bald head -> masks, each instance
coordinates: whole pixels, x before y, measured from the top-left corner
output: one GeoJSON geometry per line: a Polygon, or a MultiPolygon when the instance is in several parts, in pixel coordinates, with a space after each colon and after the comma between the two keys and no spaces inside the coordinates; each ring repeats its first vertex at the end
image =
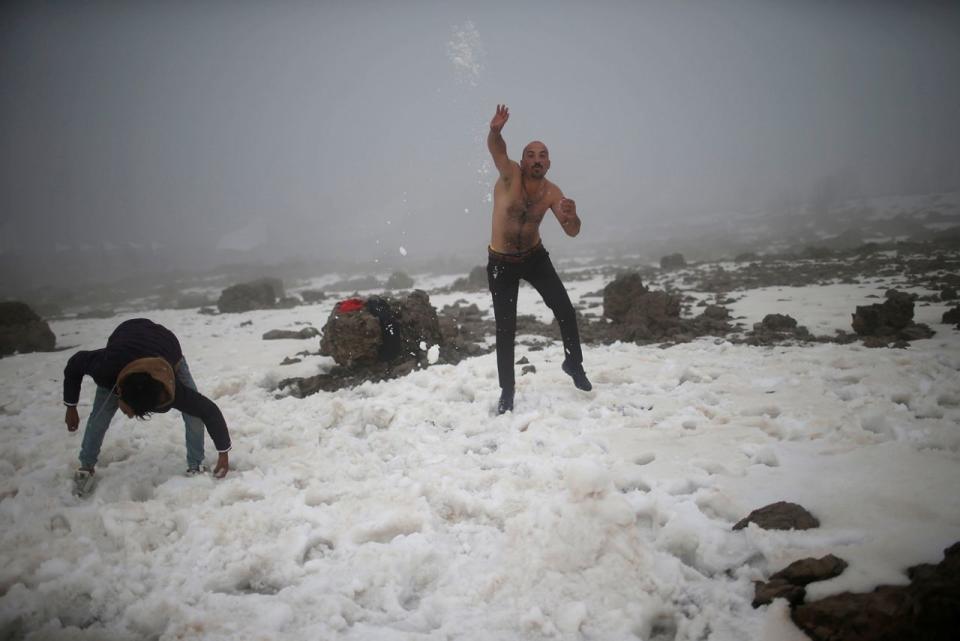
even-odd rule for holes
{"type": "Polygon", "coordinates": [[[550,165],[549,152],[545,144],[540,141],[532,141],[525,146],[521,158],[520,165],[522,173],[527,176],[534,178],[543,178],[550,165]]]}
{"type": "Polygon", "coordinates": [[[523,155],[526,155],[527,151],[532,149],[537,151],[542,150],[549,153],[545,144],[540,141],[535,140],[530,142],[527,146],[525,146],[523,151],[523,155]]]}

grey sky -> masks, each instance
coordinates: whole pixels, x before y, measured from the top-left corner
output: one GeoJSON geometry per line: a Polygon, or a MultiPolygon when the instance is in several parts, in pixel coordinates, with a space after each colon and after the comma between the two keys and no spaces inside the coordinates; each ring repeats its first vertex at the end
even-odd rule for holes
{"type": "MultiPolygon", "coordinates": [[[[579,203],[586,241],[598,242],[668,216],[715,214],[807,199],[824,176],[844,175],[853,191],[874,194],[960,189],[960,81],[960,3],[886,2],[551,2],[95,2],[7,3],[0,12],[0,190],[0,249],[8,255],[59,243],[62,255],[85,243],[154,244],[180,257],[182,248],[215,247],[244,226],[272,228],[270,248],[280,253],[353,255],[379,240],[378,251],[415,256],[474,251],[481,257],[490,232],[485,129],[498,101],[510,105],[511,119],[503,133],[513,156],[532,138],[546,141],[554,161],[549,176],[579,203]],[[456,52],[471,54],[482,67],[454,58],[456,52]]],[[[558,229],[544,234],[560,243],[558,229]]]]}

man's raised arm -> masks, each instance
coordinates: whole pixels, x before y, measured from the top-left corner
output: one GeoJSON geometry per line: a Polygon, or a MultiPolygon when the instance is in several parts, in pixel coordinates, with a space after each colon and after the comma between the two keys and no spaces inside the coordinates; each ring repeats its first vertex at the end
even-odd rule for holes
{"type": "Polygon", "coordinates": [[[498,105],[495,115],[490,123],[490,129],[487,141],[489,150],[493,158],[495,164],[501,176],[506,177],[510,175],[513,164],[508,156],[506,144],[501,134],[503,128],[509,118],[509,111],[506,105],[498,105]]]}

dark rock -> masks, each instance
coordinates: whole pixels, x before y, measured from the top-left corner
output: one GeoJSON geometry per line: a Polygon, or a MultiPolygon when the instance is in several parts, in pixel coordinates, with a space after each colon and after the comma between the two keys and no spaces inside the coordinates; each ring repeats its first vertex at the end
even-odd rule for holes
{"type": "Polygon", "coordinates": [[[518,365],[522,365],[529,364],[529,359],[525,356],[521,358],[514,364],[518,365]]]}
{"type": "Polygon", "coordinates": [[[730,313],[727,308],[719,305],[706,305],[706,306],[702,313],[703,317],[713,320],[718,320],[725,321],[730,319],[730,313]]]}
{"type": "Polygon", "coordinates": [[[402,271],[398,271],[391,274],[384,287],[388,290],[404,290],[413,288],[414,284],[414,279],[402,271]]]}
{"type": "Polygon", "coordinates": [[[474,291],[483,290],[488,288],[488,282],[486,268],[483,266],[477,266],[472,269],[467,277],[457,279],[450,287],[448,291],[474,291]]]}
{"type": "Polygon", "coordinates": [[[766,529],[787,530],[792,529],[805,530],[819,527],[819,521],[800,505],[788,502],[781,501],[763,507],[753,511],[746,517],[733,526],[733,530],[739,530],[744,528],[750,523],[755,523],[759,528],[766,529]]]}
{"type": "Polygon", "coordinates": [[[370,376],[382,376],[392,377],[409,371],[418,366],[427,367],[426,353],[422,346],[442,345],[443,339],[437,314],[429,301],[428,295],[420,290],[415,290],[402,299],[374,297],[379,308],[393,320],[388,328],[366,306],[355,311],[341,312],[338,305],[333,309],[323,330],[320,349],[321,354],[331,356],[337,364],[345,368],[360,368],[356,374],[363,376],[362,369],[383,362],[390,362],[389,372],[371,371],[370,376]],[[413,365],[404,365],[410,360],[413,365]]]}
{"type": "Polygon", "coordinates": [[[755,596],[752,604],[754,608],[771,603],[774,598],[786,598],[792,606],[802,602],[805,597],[805,586],[812,582],[830,579],[841,574],[847,566],[846,562],[833,555],[828,555],[819,559],[809,558],[796,561],[785,568],[772,575],[768,582],[755,582],[755,596]]]}
{"type": "Polygon", "coordinates": [[[759,325],[764,329],[772,331],[791,331],[797,328],[797,321],[788,315],[776,313],[772,314],[767,314],[763,319],[759,325]]]}
{"type": "Polygon", "coordinates": [[[682,254],[678,253],[663,256],[660,260],[660,267],[664,270],[670,270],[681,269],[687,266],[686,261],[682,254]]]}
{"type": "Polygon", "coordinates": [[[603,315],[615,322],[624,322],[629,312],[637,305],[637,301],[650,291],[643,284],[641,277],[638,273],[627,273],[619,276],[603,288],[603,302],[604,310],[603,315]]]}
{"type": "Polygon", "coordinates": [[[908,294],[894,290],[886,292],[886,302],[864,306],[857,306],[856,311],[853,316],[852,327],[857,334],[863,336],[892,336],[912,322],[914,311],[913,297],[908,294]]]}
{"type": "Polygon", "coordinates": [[[287,357],[279,364],[282,366],[294,364],[302,362],[302,359],[298,358],[291,357],[287,357]]]}
{"type": "Polygon", "coordinates": [[[202,315],[215,315],[220,314],[218,310],[212,307],[204,307],[200,309],[199,308],[198,313],[202,315]]]}
{"type": "Polygon", "coordinates": [[[955,641],[960,627],[960,542],[945,550],[945,559],[936,565],[926,564],[912,567],[907,571],[912,583],[906,586],[881,586],[868,593],[843,593],[810,603],[797,606],[792,611],[792,621],[814,641],[955,641]]]}
{"type": "Polygon", "coordinates": [[[818,559],[812,558],[807,558],[796,561],[771,576],[771,580],[783,580],[795,585],[804,586],[813,582],[827,580],[840,575],[848,565],[845,561],[834,555],[830,554],[818,559]]]}
{"type": "Polygon", "coordinates": [[[347,368],[357,365],[371,365],[377,362],[382,340],[380,321],[364,308],[358,310],[340,313],[335,305],[324,327],[320,347],[321,354],[332,357],[337,364],[347,368]]]}
{"type": "Polygon", "coordinates": [[[270,330],[262,335],[262,340],[297,339],[309,339],[321,334],[315,327],[306,327],[298,331],[290,330],[270,330]]]}
{"type": "Polygon", "coordinates": [[[521,375],[531,373],[536,373],[536,367],[533,365],[525,365],[521,370],[521,375]]]}
{"type": "Polygon", "coordinates": [[[960,324],[960,306],[949,309],[949,310],[943,313],[942,322],[946,324],[960,324]]]}
{"type": "Polygon", "coordinates": [[[327,295],[322,290],[310,289],[302,290],[298,293],[305,304],[312,304],[320,302],[326,299],[327,295]]]}
{"type": "Polygon", "coordinates": [[[950,301],[958,299],[958,294],[956,289],[948,286],[943,288],[940,292],[939,296],[941,301],[950,301]]]}
{"type": "Polygon", "coordinates": [[[41,351],[52,351],[55,347],[55,336],[47,322],[42,319],[25,303],[14,301],[0,302],[0,357],[16,353],[21,353],[41,351]]]}
{"type": "Polygon", "coordinates": [[[220,313],[239,313],[259,309],[269,309],[274,307],[278,298],[284,297],[282,283],[277,279],[265,278],[254,281],[234,285],[223,290],[217,303],[220,313]]]}
{"type": "Polygon", "coordinates": [[[747,252],[738,254],[734,259],[734,262],[757,262],[761,260],[761,257],[757,254],[753,252],[747,252]]]}
{"type": "Polygon", "coordinates": [[[767,582],[755,581],[755,594],[751,605],[755,608],[772,603],[775,598],[785,598],[792,605],[796,605],[802,602],[805,597],[806,592],[804,587],[794,584],[782,579],[772,579],[767,582]]]}

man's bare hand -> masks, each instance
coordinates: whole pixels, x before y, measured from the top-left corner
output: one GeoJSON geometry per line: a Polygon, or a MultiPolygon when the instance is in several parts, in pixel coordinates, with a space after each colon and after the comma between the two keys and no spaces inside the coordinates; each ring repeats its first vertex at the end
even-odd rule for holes
{"type": "Polygon", "coordinates": [[[506,105],[498,105],[495,116],[493,118],[490,123],[490,129],[495,132],[499,133],[503,129],[509,118],[509,111],[506,105]]]}
{"type": "Polygon", "coordinates": [[[212,475],[216,478],[224,478],[229,470],[229,461],[227,452],[222,452],[218,454],[218,459],[212,475]]]}
{"type": "Polygon", "coordinates": [[[576,204],[573,199],[566,198],[562,198],[560,204],[560,211],[563,216],[564,221],[575,220],[577,219],[576,204]]]}
{"type": "Polygon", "coordinates": [[[78,429],[79,423],[79,415],[76,406],[69,406],[66,408],[65,421],[66,425],[69,432],[74,432],[78,429]]]}

